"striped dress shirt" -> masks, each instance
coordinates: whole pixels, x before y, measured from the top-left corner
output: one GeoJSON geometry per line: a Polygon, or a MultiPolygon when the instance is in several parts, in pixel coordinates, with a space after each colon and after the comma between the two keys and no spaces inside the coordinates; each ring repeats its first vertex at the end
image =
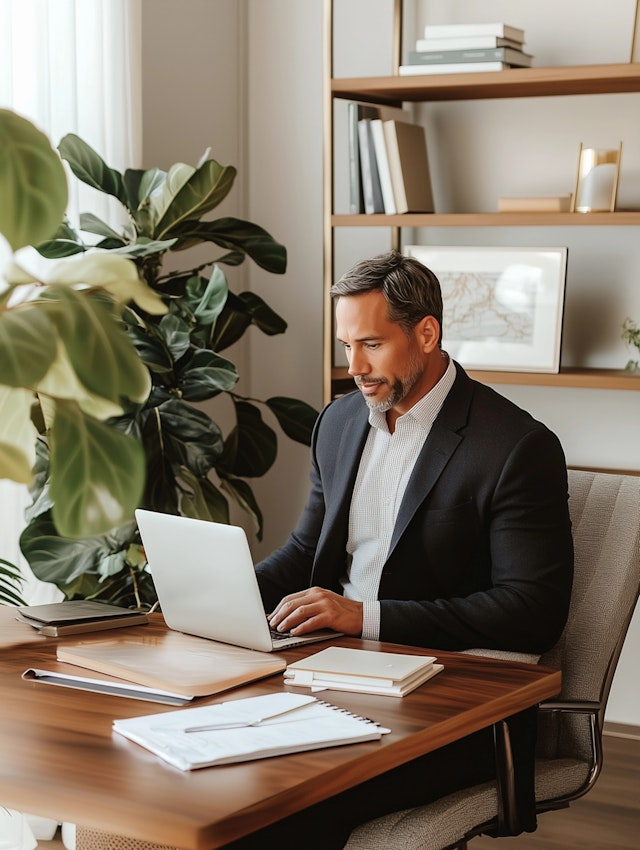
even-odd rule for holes
{"type": "Polygon", "coordinates": [[[389,432],[385,414],[373,411],[369,414],[370,431],[362,454],[351,501],[347,547],[347,572],[342,581],[344,597],[363,602],[363,638],[378,640],[380,627],[380,604],[377,599],[380,580],[400,505],[412,470],[424,443],[454,381],[456,373],[454,363],[450,358],[448,366],[439,382],[408,411],[396,420],[394,434],[389,432]]]}

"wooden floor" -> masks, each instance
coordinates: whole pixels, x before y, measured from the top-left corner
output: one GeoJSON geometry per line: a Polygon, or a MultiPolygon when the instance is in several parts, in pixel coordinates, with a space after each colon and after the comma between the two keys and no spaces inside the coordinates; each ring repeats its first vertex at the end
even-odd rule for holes
{"type": "Polygon", "coordinates": [[[510,838],[479,837],[469,842],[469,850],[640,850],[640,739],[613,736],[609,734],[604,739],[605,760],[603,770],[593,789],[589,793],[565,810],[545,813],[539,817],[537,830],[533,833],[510,838]]]}
{"type": "MultiPolygon", "coordinates": [[[[607,734],[605,738],[605,764],[601,775],[592,791],[565,810],[547,813],[539,817],[537,832],[512,838],[495,839],[484,836],[475,839],[469,843],[469,850],[640,850],[640,738],[619,737],[607,734]]],[[[57,836],[55,841],[39,841],[39,850],[66,850],[57,836]]]]}

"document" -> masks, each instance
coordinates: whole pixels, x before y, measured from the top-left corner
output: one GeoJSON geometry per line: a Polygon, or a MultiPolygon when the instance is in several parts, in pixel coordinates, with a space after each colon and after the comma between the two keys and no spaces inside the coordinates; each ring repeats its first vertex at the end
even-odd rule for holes
{"type": "Polygon", "coordinates": [[[183,770],[188,770],[258,759],[303,751],[360,742],[378,740],[389,731],[371,720],[357,716],[310,696],[283,692],[146,716],[115,720],[112,731],[146,748],[165,761],[183,770]]]}
{"type": "Polygon", "coordinates": [[[302,660],[289,664],[284,673],[286,684],[308,687],[313,691],[328,689],[352,691],[401,697],[409,693],[442,670],[444,665],[436,663],[436,657],[333,647],[329,647],[302,660]]]}

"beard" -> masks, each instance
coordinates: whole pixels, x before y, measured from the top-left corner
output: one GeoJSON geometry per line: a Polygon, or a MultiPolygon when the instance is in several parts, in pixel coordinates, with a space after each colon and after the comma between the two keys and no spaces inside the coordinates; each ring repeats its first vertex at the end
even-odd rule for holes
{"type": "Polygon", "coordinates": [[[386,384],[389,388],[389,393],[386,399],[378,401],[370,400],[365,396],[365,400],[370,410],[381,413],[385,413],[398,404],[411,392],[421,378],[424,372],[424,362],[417,347],[412,347],[406,372],[392,381],[385,377],[364,379],[359,376],[355,378],[356,385],[361,389],[363,384],[386,384]]]}

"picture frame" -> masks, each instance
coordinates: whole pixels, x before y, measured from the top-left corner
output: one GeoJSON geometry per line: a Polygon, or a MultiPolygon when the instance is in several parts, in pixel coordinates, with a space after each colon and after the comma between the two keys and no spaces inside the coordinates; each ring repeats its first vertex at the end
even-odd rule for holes
{"type": "Polygon", "coordinates": [[[473,247],[409,245],[402,249],[404,253],[417,259],[434,272],[440,281],[444,304],[442,348],[465,368],[481,370],[559,373],[568,251],[567,247],[473,247]]]}
{"type": "Polygon", "coordinates": [[[614,212],[616,204],[622,151],[622,141],[616,149],[607,149],[585,148],[581,142],[579,149],[577,177],[572,202],[572,212],[586,213],[593,212],[614,212]]]}

